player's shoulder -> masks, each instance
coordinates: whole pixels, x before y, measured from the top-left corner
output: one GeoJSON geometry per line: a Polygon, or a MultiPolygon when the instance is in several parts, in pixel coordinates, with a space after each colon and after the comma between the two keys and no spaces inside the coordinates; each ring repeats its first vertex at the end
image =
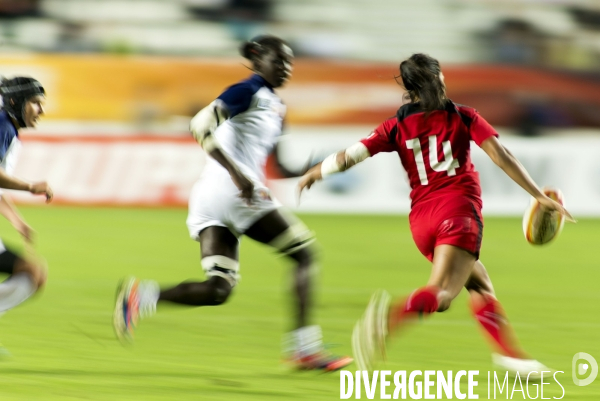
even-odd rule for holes
{"type": "Polygon", "coordinates": [[[411,116],[420,113],[422,113],[419,103],[407,103],[400,107],[397,112],[395,117],[396,121],[397,122],[401,122],[411,116]]]}
{"type": "Polygon", "coordinates": [[[238,92],[245,95],[253,95],[261,89],[266,88],[272,90],[264,78],[256,74],[255,74],[250,77],[234,84],[228,87],[224,92],[238,92]]]}
{"type": "Polygon", "coordinates": [[[398,119],[397,116],[393,116],[388,118],[381,123],[380,122],[379,126],[374,130],[379,132],[379,134],[388,135],[393,132],[397,130],[398,119]]]}
{"type": "Polygon", "coordinates": [[[16,130],[6,111],[0,109],[0,135],[5,136],[9,135],[14,134],[16,130]]]}
{"type": "MultiPolygon", "coordinates": [[[[405,120],[414,115],[420,114],[424,113],[420,103],[418,102],[404,104],[397,110],[396,117],[399,123],[405,120]]],[[[476,110],[467,106],[455,103],[451,100],[447,99],[444,105],[444,108],[437,111],[437,112],[456,113],[460,114],[464,114],[470,117],[477,113],[476,110]]]]}
{"type": "Polygon", "coordinates": [[[478,110],[472,107],[465,105],[456,103],[452,103],[454,106],[458,115],[459,115],[462,121],[466,126],[470,128],[472,123],[479,115],[478,110]]]}
{"type": "Polygon", "coordinates": [[[0,108],[0,127],[4,127],[9,121],[8,113],[0,108]]]}
{"type": "Polygon", "coordinates": [[[10,149],[15,149],[19,142],[18,137],[18,133],[6,111],[0,109],[0,161],[4,162],[6,156],[10,149]],[[17,145],[11,146],[15,143],[16,141],[17,145]]]}
{"type": "Polygon", "coordinates": [[[459,113],[468,117],[473,118],[480,113],[473,107],[457,103],[453,103],[459,113]]]}
{"type": "Polygon", "coordinates": [[[391,127],[392,126],[396,126],[398,122],[398,117],[396,116],[392,116],[383,121],[382,124],[383,125],[391,127]]]}

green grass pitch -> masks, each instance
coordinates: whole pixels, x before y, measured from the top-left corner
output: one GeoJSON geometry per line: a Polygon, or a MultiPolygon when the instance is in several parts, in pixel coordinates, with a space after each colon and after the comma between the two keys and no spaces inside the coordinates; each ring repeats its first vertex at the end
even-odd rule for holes
{"type": "MultiPolygon", "coordinates": [[[[115,288],[120,278],[130,274],[170,284],[201,276],[198,245],[187,237],[184,209],[142,209],[51,207],[22,207],[22,213],[38,233],[38,249],[50,264],[49,281],[44,293],[0,318],[0,339],[12,355],[0,361],[0,400],[145,400],[335,400],[340,398],[340,373],[293,372],[280,362],[281,337],[290,325],[289,264],[265,247],[246,239],[242,241],[241,258],[242,280],[228,304],[220,307],[194,308],[160,307],[157,316],[141,321],[133,347],[122,347],[113,336],[111,318],[115,288]]],[[[566,372],[558,376],[566,391],[565,400],[600,400],[600,379],[586,387],[576,387],[571,380],[571,359],[576,352],[586,352],[600,359],[600,241],[600,220],[583,219],[576,225],[568,224],[556,242],[536,249],[525,242],[519,219],[487,218],[482,258],[491,275],[498,295],[528,352],[552,368],[566,372]]],[[[349,354],[352,325],[361,315],[372,292],[382,287],[398,297],[425,283],[430,267],[413,244],[406,217],[305,215],[302,220],[317,233],[320,246],[320,272],[316,292],[315,320],[323,326],[325,340],[335,353],[349,354]]],[[[449,310],[413,327],[390,345],[388,362],[383,365],[387,370],[480,370],[479,399],[487,399],[487,371],[491,369],[489,348],[469,312],[464,292],[449,310]]],[[[1,223],[2,237],[10,244],[20,248],[19,238],[6,223],[1,223]]],[[[555,385],[547,388],[543,397],[560,397],[561,390],[555,385]]],[[[523,399],[520,392],[512,399],[523,399]]]]}

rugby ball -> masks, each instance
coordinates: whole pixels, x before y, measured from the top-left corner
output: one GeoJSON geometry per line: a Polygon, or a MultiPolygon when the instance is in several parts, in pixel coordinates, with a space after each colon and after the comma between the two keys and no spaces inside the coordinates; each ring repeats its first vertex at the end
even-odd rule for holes
{"type": "MultiPolygon", "coordinates": [[[[537,200],[532,198],[530,204],[523,217],[523,228],[525,237],[528,242],[533,245],[543,245],[553,240],[561,232],[564,225],[564,216],[554,211],[552,212],[544,211],[537,200]]],[[[564,204],[562,192],[558,189],[552,188],[543,188],[543,192],[549,197],[564,206],[564,204]]]]}

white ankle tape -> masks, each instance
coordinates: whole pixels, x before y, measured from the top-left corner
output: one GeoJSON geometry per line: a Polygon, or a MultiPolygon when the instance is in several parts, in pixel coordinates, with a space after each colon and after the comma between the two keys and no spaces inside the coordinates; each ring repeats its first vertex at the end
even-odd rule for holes
{"type": "Polygon", "coordinates": [[[298,329],[294,331],[295,342],[296,352],[306,355],[311,355],[321,351],[322,347],[322,334],[320,326],[316,325],[306,326],[298,329]]]}

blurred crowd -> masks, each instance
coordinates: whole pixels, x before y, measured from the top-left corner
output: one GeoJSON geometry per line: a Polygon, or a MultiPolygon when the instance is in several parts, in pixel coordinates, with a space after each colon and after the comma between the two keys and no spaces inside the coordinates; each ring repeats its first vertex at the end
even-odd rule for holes
{"type": "Polygon", "coordinates": [[[9,51],[80,52],[123,52],[153,54],[203,55],[232,55],[238,42],[266,30],[290,39],[301,54],[308,56],[376,60],[381,61],[396,60],[402,49],[416,47],[435,54],[444,62],[493,62],[595,71],[600,67],[600,2],[593,0],[428,0],[400,3],[393,0],[306,0],[299,2],[275,0],[0,0],[0,50],[9,51]]]}
{"type": "MultiPolygon", "coordinates": [[[[395,0],[109,0],[0,0],[0,56],[22,53],[60,54],[133,54],[193,57],[236,57],[239,42],[265,32],[287,38],[298,56],[315,59],[395,63],[415,52],[428,53],[440,60],[443,66],[497,65],[557,74],[564,83],[571,79],[600,86],[600,0],[421,0],[417,2],[399,2],[395,0]]],[[[519,133],[537,136],[539,127],[600,127],[600,95],[584,99],[556,90],[550,92],[524,86],[522,91],[507,92],[505,88],[495,92],[484,88],[477,103],[489,103],[488,109],[500,109],[493,105],[508,102],[521,113],[518,118],[510,118],[508,124],[519,127],[519,133]]],[[[507,118],[499,118],[500,124],[506,124],[507,118]]]]}

